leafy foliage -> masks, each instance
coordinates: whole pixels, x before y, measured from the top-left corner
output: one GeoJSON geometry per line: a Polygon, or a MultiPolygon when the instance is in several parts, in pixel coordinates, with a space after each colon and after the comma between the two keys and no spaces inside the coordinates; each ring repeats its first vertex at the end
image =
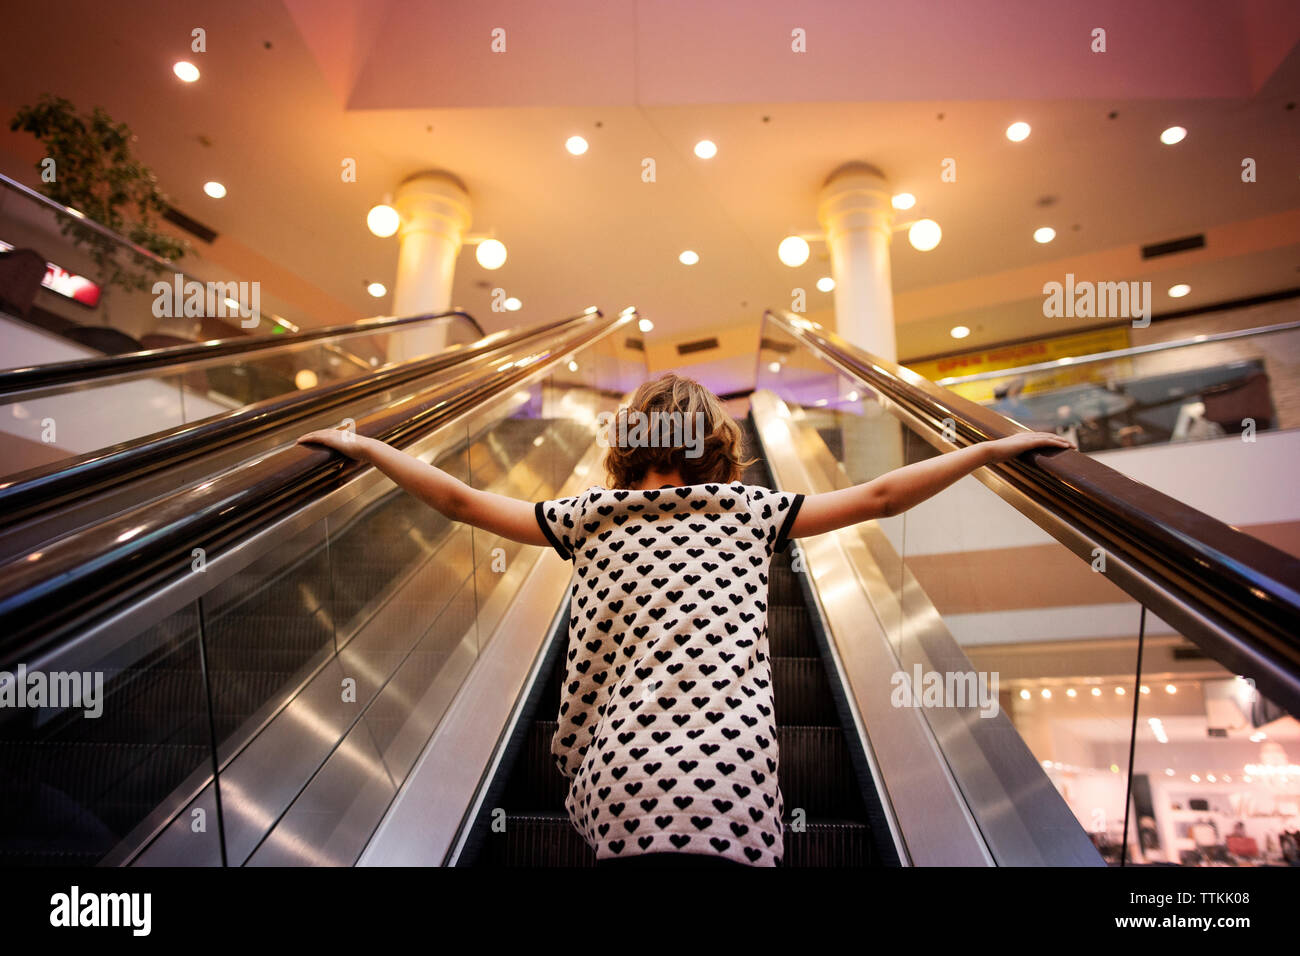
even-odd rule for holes
{"type": "MultiPolygon", "coordinates": [[[[125,124],[117,123],[99,106],[89,114],[80,114],[69,100],[46,93],[35,106],[22,106],[10,123],[10,130],[30,132],[45,146],[48,158],[54,161],[52,181],[42,175],[41,191],[51,199],[73,209],[164,259],[177,260],[188,251],[188,244],[159,232],[154,219],[168,209],[167,197],[159,191],[155,175],[133,155],[132,146],[137,138],[125,124]]],[[[99,268],[101,284],[114,285],[130,290],[146,290],[162,270],[157,264],[84,225],[78,218],[59,214],[62,232],[87,249],[99,268]]],[[[41,162],[36,168],[43,173],[48,164],[41,162]]]]}

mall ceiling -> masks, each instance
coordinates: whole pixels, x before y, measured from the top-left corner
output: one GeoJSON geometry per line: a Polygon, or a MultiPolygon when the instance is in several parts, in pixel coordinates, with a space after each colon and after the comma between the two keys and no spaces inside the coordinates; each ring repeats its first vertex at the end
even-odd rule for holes
{"type": "MultiPolygon", "coordinates": [[[[831,299],[813,286],[829,269],[822,244],[798,270],[779,264],[776,245],[787,233],[815,231],[817,187],[844,160],[869,160],[918,205],[900,218],[934,218],[945,235],[934,252],[916,252],[900,232],[891,249],[902,358],[957,348],[948,331],[963,316],[976,316],[969,347],[1070,328],[1069,320],[1044,320],[1033,305],[1043,281],[1092,270],[1098,279],[1153,279],[1156,313],[1300,287],[1300,5],[1289,0],[1045,3],[1035,0],[909,4],[590,0],[582,2],[307,0],[114,4],[77,0],[9,7],[0,43],[4,116],[48,91],[106,110],[136,130],[139,151],[181,210],[337,300],[352,315],[384,312],[391,300],[368,297],[366,281],[392,283],[398,244],[369,235],[364,214],[413,171],[442,167],[460,176],[475,200],[473,232],[493,233],[509,246],[509,262],[491,274],[463,251],[453,296],[489,329],[550,319],[595,304],[614,310],[633,303],[657,323],[653,337],[690,338],[709,329],[756,324],[763,306],[789,307],[793,286],[809,289],[809,313],[826,320],[831,299]],[[1140,246],[1201,232],[1206,249],[1144,262],[1140,246]],[[488,290],[497,284],[524,302],[518,313],[492,314],[488,290]],[[203,75],[183,85],[170,72],[177,59],[192,59],[203,75]],[[1012,144],[1003,131],[1017,119],[1032,124],[1029,139],[1012,144]],[[1189,130],[1183,143],[1165,147],[1157,136],[1172,124],[1189,130]],[[717,157],[700,161],[691,150],[704,137],[718,144],[717,157]],[[577,158],[563,149],[572,134],[586,137],[591,149],[577,158]],[[212,178],[227,185],[228,197],[213,201],[201,189],[212,178]],[[1192,294],[1175,302],[1163,293],[1175,281],[1191,284],[1192,294]],[[206,30],[207,52],[190,53],[191,30],[206,30]],[[1107,52],[1091,52],[1091,31],[1106,29],[1107,52]],[[1258,182],[1240,180],[1245,157],[1256,159],[1258,182]],[[957,182],[939,180],[944,158],[956,160],[957,182]],[[358,182],[341,181],[345,158],[357,160],[358,182]],[[506,30],[506,53],[489,49],[495,27],[506,30]],[[807,53],[790,51],[795,28],[806,31],[807,53]],[[645,157],[656,160],[656,182],[641,181],[645,157]],[[1042,246],[1031,234],[1045,224],[1058,234],[1042,246]],[[697,266],[678,264],[685,248],[700,254],[697,266]]],[[[36,143],[0,130],[0,169],[33,183],[36,143]]]]}

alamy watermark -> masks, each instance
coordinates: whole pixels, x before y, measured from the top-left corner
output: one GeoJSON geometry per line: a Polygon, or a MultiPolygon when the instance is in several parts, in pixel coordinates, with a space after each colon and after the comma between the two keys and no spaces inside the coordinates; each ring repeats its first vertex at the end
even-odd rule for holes
{"type": "Polygon", "coordinates": [[[1076,281],[1073,273],[1067,273],[1065,283],[1047,282],[1042,289],[1044,296],[1043,313],[1046,318],[1132,318],[1134,328],[1145,328],[1150,325],[1152,304],[1151,282],[1094,282],[1086,280],[1076,281]]]}
{"type": "Polygon", "coordinates": [[[50,925],[57,928],[97,927],[102,928],[129,928],[136,937],[150,935],[151,925],[152,895],[148,892],[104,892],[84,891],[74,884],[68,892],[51,895],[50,925]]]}
{"type": "Polygon", "coordinates": [[[640,448],[685,448],[685,458],[700,458],[707,429],[706,417],[703,412],[691,414],[674,411],[670,412],[626,410],[616,413],[605,411],[597,415],[598,436],[599,447],[640,448]]]}
{"type": "Polygon", "coordinates": [[[979,708],[981,718],[995,717],[999,711],[998,687],[999,672],[953,671],[943,672],[923,671],[920,664],[914,664],[911,675],[903,671],[897,671],[891,677],[891,704],[895,707],[953,708],[979,708]]]}
{"type": "Polygon", "coordinates": [[[260,281],[201,282],[185,278],[183,274],[175,273],[171,281],[161,280],[153,284],[152,291],[155,297],[152,309],[153,315],[158,318],[203,317],[217,318],[238,317],[242,328],[256,328],[260,323],[260,281]]]}
{"type": "Polygon", "coordinates": [[[100,717],[103,711],[103,687],[104,677],[102,672],[76,672],[28,670],[26,665],[19,663],[15,672],[0,671],[0,708],[30,708],[83,709],[85,718],[92,719],[100,717]]]}

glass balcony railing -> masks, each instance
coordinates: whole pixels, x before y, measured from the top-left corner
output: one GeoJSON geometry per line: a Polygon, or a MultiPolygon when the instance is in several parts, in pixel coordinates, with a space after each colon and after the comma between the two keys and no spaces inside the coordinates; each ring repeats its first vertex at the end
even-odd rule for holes
{"type": "Polygon", "coordinates": [[[1054,359],[1050,361],[968,375],[937,377],[936,383],[1032,429],[1069,434],[1084,452],[1300,427],[1300,400],[1292,386],[1300,375],[1300,321],[1229,332],[1205,334],[1152,345],[1054,359]]]}

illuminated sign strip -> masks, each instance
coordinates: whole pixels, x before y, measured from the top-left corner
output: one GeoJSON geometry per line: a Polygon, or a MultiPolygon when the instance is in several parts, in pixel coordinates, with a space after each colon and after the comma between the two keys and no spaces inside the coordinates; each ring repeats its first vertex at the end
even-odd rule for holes
{"type": "MultiPolygon", "coordinates": [[[[100,299],[101,289],[97,284],[84,277],[66,270],[54,263],[47,261],[45,274],[42,280],[42,286],[58,294],[90,308],[96,307],[100,299]]],[[[15,246],[0,239],[0,252],[12,251],[15,246]]]]}

